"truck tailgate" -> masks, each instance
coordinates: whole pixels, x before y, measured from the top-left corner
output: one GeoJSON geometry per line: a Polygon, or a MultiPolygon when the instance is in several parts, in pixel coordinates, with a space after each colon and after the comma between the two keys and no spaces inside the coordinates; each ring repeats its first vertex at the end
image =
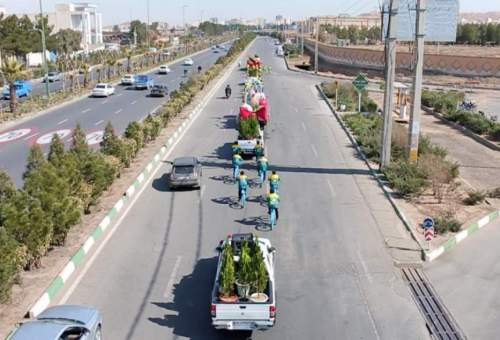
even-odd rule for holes
{"type": "Polygon", "coordinates": [[[270,320],[269,304],[226,304],[222,303],[216,305],[216,319],[221,320],[249,321],[254,320],[270,320]]]}

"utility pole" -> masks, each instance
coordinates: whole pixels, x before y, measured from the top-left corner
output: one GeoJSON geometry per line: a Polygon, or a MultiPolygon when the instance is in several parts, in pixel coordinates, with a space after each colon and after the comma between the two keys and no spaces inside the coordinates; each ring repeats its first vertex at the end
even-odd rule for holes
{"type": "Polygon", "coordinates": [[[380,167],[382,168],[390,165],[391,153],[392,118],[393,106],[394,108],[393,98],[396,58],[396,17],[399,5],[399,0],[390,0],[387,29],[387,33],[385,39],[385,83],[383,119],[382,143],[382,147],[380,167]]]}
{"type": "Polygon", "coordinates": [[[424,49],[425,27],[425,11],[426,5],[425,0],[417,0],[416,15],[416,43],[416,65],[414,71],[412,102],[410,116],[409,131],[408,133],[409,139],[408,143],[409,147],[409,158],[410,162],[416,162],[418,158],[418,149],[420,129],[421,98],[423,69],[424,49]]]}
{"type": "Polygon", "coordinates": [[[319,73],[318,72],[318,64],[319,56],[318,58],[319,46],[318,47],[319,40],[319,31],[320,27],[319,22],[319,17],[316,17],[316,30],[315,49],[315,74],[319,73]]]}
{"type": "Polygon", "coordinates": [[[184,38],[185,54],[187,54],[187,49],[186,32],[185,13],[185,7],[186,9],[187,5],[183,5],[182,8],[183,32],[184,38]]]}
{"type": "Polygon", "coordinates": [[[149,51],[150,45],[150,38],[149,34],[150,18],[149,1],[150,0],[147,0],[147,21],[146,32],[147,38],[146,36],[148,49],[149,51]]]}
{"type": "MultiPolygon", "coordinates": [[[[41,31],[42,47],[42,57],[44,72],[47,77],[48,75],[48,68],[46,55],[46,51],[45,30],[44,17],[43,15],[42,0],[39,0],[40,14],[41,31]]],[[[49,97],[49,84],[48,80],[44,82],[45,84],[45,89],[47,100],[49,97]]]]}
{"type": "Polygon", "coordinates": [[[303,20],[301,23],[301,45],[300,49],[301,51],[301,55],[305,54],[304,53],[304,26],[305,22],[303,20]]]}

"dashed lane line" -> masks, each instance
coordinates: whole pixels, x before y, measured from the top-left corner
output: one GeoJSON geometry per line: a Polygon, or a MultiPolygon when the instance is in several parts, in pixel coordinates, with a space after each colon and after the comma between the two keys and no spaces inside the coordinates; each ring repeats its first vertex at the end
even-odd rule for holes
{"type": "Polygon", "coordinates": [[[96,125],[94,126],[97,126],[103,123],[104,121],[105,120],[100,120],[94,124],[96,125]]]}
{"type": "Polygon", "coordinates": [[[122,112],[123,109],[118,109],[118,110],[113,113],[116,114],[120,114],[118,113],[122,112]]]}
{"type": "Polygon", "coordinates": [[[57,125],[59,125],[63,124],[69,120],[68,118],[66,119],[65,119],[57,123],[57,125]]]}
{"type": "Polygon", "coordinates": [[[89,108],[86,109],[81,111],[81,113],[85,113],[91,111],[91,109],[89,108]]]}

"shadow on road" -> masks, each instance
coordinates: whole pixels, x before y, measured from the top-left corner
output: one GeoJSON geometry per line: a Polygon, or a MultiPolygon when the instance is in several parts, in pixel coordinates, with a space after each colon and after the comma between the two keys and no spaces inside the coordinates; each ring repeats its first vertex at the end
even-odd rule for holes
{"type": "Polygon", "coordinates": [[[217,257],[201,259],[197,262],[192,273],[183,277],[179,283],[174,285],[173,294],[173,302],[168,303],[160,302],[151,302],[155,305],[166,310],[167,314],[162,317],[151,317],[147,319],[152,322],[161,326],[171,328],[176,336],[180,336],[195,340],[218,339],[248,339],[252,336],[250,332],[237,332],[217,331],[211,325],[209,304],[217,265],[217,257]]]}
{"type": "Polygon", "coordinates": [[[222,129],[227,129],[232,130],[236,129],[236,122],[235,115],[224,115],[226,116],[216,118],[218,121],[217,126],[222,129]]]}

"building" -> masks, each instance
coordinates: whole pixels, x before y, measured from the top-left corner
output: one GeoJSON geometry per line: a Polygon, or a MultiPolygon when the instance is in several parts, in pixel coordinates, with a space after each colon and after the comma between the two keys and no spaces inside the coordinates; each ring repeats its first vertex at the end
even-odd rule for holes
{"type": "Polygon", "coordinates": [[[102,16],[97,10],[97,6],[89,3],[70,3],[68,4],[56,4],[54,13],[48,13],[49,24],[54,26],[54,31],[56,32],[63,29],[70,29],[81,32],[82,38],[82,47],[85,51],[89,51],[103,48],[102,20],[102,16]]]}
{"type": "Polygon", "coordinates": [[[331,25],[336,27],[345,28],[352,26],[360,28],[364,27],[368,28],[377,27],[381,27],[381,17],[376,15],[356,16],[341,15],[337,16],[320,16],[320,23],[323,25],[331,25]]]}

